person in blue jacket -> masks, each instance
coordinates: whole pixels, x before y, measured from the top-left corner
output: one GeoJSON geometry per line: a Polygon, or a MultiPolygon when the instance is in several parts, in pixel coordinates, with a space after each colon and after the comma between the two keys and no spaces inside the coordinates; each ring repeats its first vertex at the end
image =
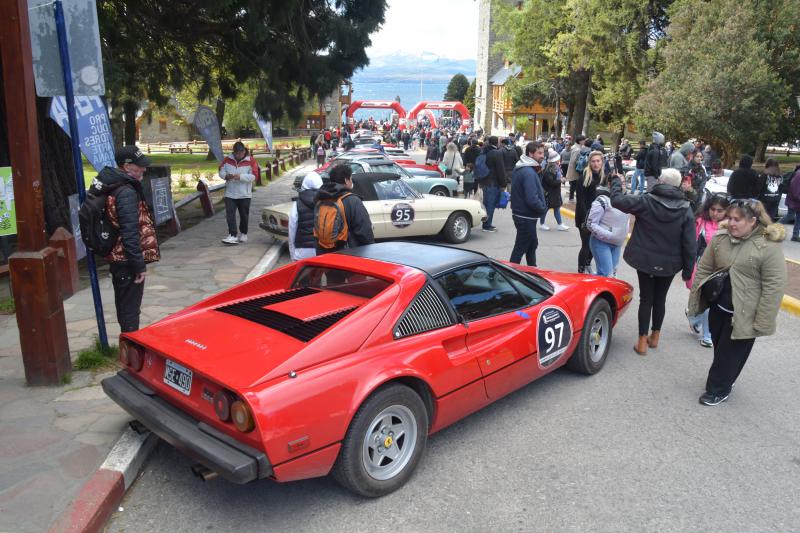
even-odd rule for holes
{"type": "Polygon", "coordinates": [[[516,164],[512,174],[511,199],[512,217],[517,231],[515,242],[509,262],[520,264],[523,255],[527,255],[527,262],[529,266],[536,266],[536,250],[538,246],[536,227],[538,220],[547,210],[547,205],[540,177],[537,170],[541,168],[541,163],[545,156],[545,148],[542,142],[531,142],[526,145],[525,153],[516,164]]]}

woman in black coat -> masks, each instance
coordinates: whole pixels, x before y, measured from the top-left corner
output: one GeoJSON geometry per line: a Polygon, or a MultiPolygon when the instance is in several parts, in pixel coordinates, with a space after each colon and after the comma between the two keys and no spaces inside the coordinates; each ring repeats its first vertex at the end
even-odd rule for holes
{"type": "Polygon", "coordinates": [[[683,281],[691,280],[696,256],[696,239],[694,215],[681,187],[682,177],[677,169],[663,169],[657,183],[648,195],[624,195],[622,185],[618,177],[611,181],[611,198],[612,206],[626,213],[633,214],[636,218],[632,234],[623,254],[624,260],[638,272],[640,299],[638,314],[638,340],[633,349],[640,355],[646,355],[648,347],[656,348],[659,342],[660,332],[665,315],[666,296],[675,274],[682,272],[683,281]],[[652,328],[649,333],[652,315],[652,328]]]}
{"type": "Polygon", "coordinates": [[[578,273],[590,272],[591,263],[593,258],[589,244],[591,232],[583,227],[592,203],[595,199],[597,185],[607,186],[607,178],[605,174],[603,154],[599,151],[592,151],[588,158],[588,164],[584,170],[583,175],[576,180],[576,192],[575,223],[579,230],[582,244],[578,257],[578,273]]]}
{"type": "MultiPolygon", "coordinates": [[[[541,179],[548,210],[552,209],[559,231],[566,231],[570,228],[563,223],[560,211],[563,202],[562,199],[561,190],[563,179],[560,170],[560,162],[561,158],[559,154],[551,149],[548,153],[547,165],[541,172],[541,179]]],[[[547,231],[551,228],[545,224],[546,213],[540,218],[540,229],[547,231]]]]}

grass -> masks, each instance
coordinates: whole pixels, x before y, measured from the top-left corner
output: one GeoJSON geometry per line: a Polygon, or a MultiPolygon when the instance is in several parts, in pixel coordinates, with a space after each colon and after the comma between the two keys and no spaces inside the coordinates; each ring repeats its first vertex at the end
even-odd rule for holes
{"type": "Polygon", "coordinates": [[[80,351],[73,367],[77,370],[91,370],[114,365],[118,355],[118,347],[110,344],[108,348],[104,348],[96,336],[92,347],[80,351]]]}
{"type": "Polygon", "coordinates": [[[0,314],[4,314],[9,315],[15,313],[15,305],[13,297],[2,297],[0,300],[0,314]]]}

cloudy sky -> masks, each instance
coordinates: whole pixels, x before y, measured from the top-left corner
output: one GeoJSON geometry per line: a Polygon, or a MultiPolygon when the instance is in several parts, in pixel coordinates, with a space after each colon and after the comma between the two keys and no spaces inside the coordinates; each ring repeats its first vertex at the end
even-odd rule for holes
{"type": "Polygon", "coordinates": [[[367,50],[370,58],[399,53],[406,54],[428,52],[434,53],[444,58],[460,59],[475,58],[477,50],[478,0],[389,0],[383,28],[372,36],[373,46],[367,50]]]}

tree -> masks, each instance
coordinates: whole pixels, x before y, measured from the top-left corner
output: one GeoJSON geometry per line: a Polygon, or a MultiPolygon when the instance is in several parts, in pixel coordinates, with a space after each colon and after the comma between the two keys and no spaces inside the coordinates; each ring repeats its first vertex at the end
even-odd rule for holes
{"type": "Polygon", "coordinates": [[[572,134],[580,133],[588,119],[589,105],[595,117],[618,129],[629,121],[629,110],[640,93],[648,75],[658,69],[656,51],[667,23],[666,8],[673,0],[568,0],[562,3],[543,0],[531,0],[522,4],[497,3],[495,33],[509,36],[497,46],[509,60],[523,68],[520,80],[512,80],[509,89],[517,105],[528,105],[551,94],[564,101],[569,109],[572,134]],[[537,25],[530,24],[530,20],[537,20],[537,25]]]}
{"type": "Polygon", "coordinates": [[[790,94],[789,88],[767,61],[772,52],[759,39],[758,13],[749,5],[740,5],[738,0],[686,1],[676,4],[668,31],[669,39],[663,50],[665,67],[636,102],[635,110],[641,127],[658,129],[675,138],[701,137],[709,142],[721,155],[726,165],[731,165],[741,151],[751,149],[754,141],[774,132],[776,124],[784,117],[789,106],[786,95],[790,94]]]}
{"type": "Polygon", "coordinates": [[[469,110],[470,114],[474,116],[475,110],[475,102],[476,82],[476,78],[474,78],[470,84],[464,96],[463,101],[464,106],[469,110]]]}
{"type": "Polygon", "coordinates": [[[464,74],[458,73],[451,78],[443,98],[446,101],[455,101],[462,102],[470,85],[469,81],[464,74]]]}
{"type": "MultiPolygon", "coordinates": [[[[252,105],[262,116],[279,121],[283,116],[298,120],[306,102],[332,92],[342,80],[350,78],[355,70],[368,64],[366,49],[371,44],[370,35],[384,22],[385,0],[267,0],[256,2],[245,0],[180,0],[171,2],[116,0],[99,0],[97,4],[107,95],[116,143],[134,143],[136,135],[135,121],[141,102],[150,101],[164,106],[173,94],[191,85],[200,101],[214,102],[219,118],[225,113],[225,102],[232,99],[251,83],[253,88],[252,105]]],[[[38,99],[37,104],[40,120],[45,208],[48,233],[60,226],[69,227],[69,210],[66,195],[76,192],[70,152],[64,134],[50,127],[47,115],[48,99],[38,99]]]]}

